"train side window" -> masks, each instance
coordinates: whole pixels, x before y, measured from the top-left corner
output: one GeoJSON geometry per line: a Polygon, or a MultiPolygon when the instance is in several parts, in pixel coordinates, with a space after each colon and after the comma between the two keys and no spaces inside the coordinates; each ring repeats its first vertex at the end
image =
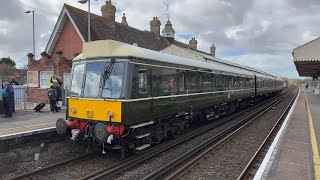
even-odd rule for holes
{"type": "Polygon", "coordinates": [[[224,91],[226,88],[226,77],[228,76],[222,75],[222,87],[224,91]]]}
{"type": "Polygon", "coordinates": [[[248,78],[249,84],[248,88],[253,88],[254,86],[254,80],[252,78],[248,78]]]}
{"type": "Polygon", "coordinates": [[[197,73],[195,72],[190,72],[190,71],[186,73],[186,90],[189,91],[196,91],[197,89],[197,73]]]}
{"type": "Polygon", "coordinates": [[[216,75],[216,87],[217,91],[222,91],[223,89],[223,82],[222,77],[223,79],[222,75],[216,75]]]}
{"type": "Polygon", "coordinates": [[[234,89],[238,89],[239,87],[239,77],[235,77],[234,80],[234,89]]]}
{"type": "Polygon", "coordinates": [[[185,89],[185,76],[184,72],[179,72],[178,75],[178,87],[180,92],[183,92],[185,89]]]}
{"type": "Polygon", "coordinates": [[[139,69],[139,75],[138,73],[139,82],[138,80],[139,84],[139,93],[147,93],[148,91],[148,70],[146,69],[139,69]]]}
{"type": "Polygon", "coordinates": [[[203,89],[203,73],[199,72],[198,73],[198,84],[197,82],[198,86],[197,86],[199,91],[202,91],[203,89]]]}
{"type": "Polygon", "coordinates": [[[162,89],[164,93],[172,92],[171,93],[178,91],[177,90],[177,84],[176,71],[172,69],[163,69],[162,72],[162,89]]]}
{"type": "Polygon", "coordinates": [[[216,78],[214,74],[211,75],[212,79],[212,90],[215,91],[216,89],[216,78]]]}
{"type": "Polygon", "coordinates": [[[211,74],[207,73],[204,73],[203,76],[203,87],[204,91],[205,91],[207,92],[212,90],[212,87],[211,74]]]}
{"type": "Polygon", "coordinates": [[[240,77],[240,89],[244,89],[245,87],[245,82],[243,77],[240,77]]]}

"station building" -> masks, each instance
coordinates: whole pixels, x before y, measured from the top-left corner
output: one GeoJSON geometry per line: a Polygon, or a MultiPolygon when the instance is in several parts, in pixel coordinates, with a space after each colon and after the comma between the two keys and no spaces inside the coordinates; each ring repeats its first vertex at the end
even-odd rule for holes
{"type": "Polygon", "coordinates": [[[293,57],[294,63],[298,72],[300,76],[308,77],[312,77],[316,85],[314,86],[315,94],[319,94],[320,86],[320,37],[318,38],[313,40],[293,49],[292,55],[293,57]]]}
{"type": "MultiPolygon", "coordinates": [[[[33,53],[28,53],[28,101],[35,102],[47,102],[47,89],[51,84],[50,79],[53,74],[61,77],[64,81],[64,89],[68,88],[68,79],[70,75],[72,64],[72,59],[82,52],[82,43],[88,41],[88,12],[82,10],[66,4],[64,4],[51,36],[46,47],[45,51],[41,53],[41,58],[35,61],[33,53]]],[[[130,44],[134,44],[138,46],[156,51],[167,50],[163,51],[169,53],[176,55],[175,51],[169,51],[174,48],[172,45],[179,47],[185,51],[188,50],[189,57],[200,56],[215,56],[216,47],[213,44],[210,48],[210,54],[197,49],[197,40],[193,37],[188,44],[175,40],[175,32],[169,18],[161,32],[161,23],[158,17],[153,17],[150,22],[150,31],[140,30],[130,26],[124,14],[121,22],[115,22],[116,7],[109,0],[101,8],[102,15],[91,14],[91,41],[100,40],[105,40],[110,39],[130,44]]]]}

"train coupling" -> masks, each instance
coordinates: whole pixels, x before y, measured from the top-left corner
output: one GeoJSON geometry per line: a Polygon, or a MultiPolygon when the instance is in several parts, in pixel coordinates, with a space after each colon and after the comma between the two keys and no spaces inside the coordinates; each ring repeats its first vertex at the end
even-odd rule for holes
{"type": "Polygon", "coordinates": [[[77,139],[80,134],[80,130],[78,129],[72,129],[71,131],[72,137],[70,139],[74,141],[77,139]]]}
{"type": "Polygon", "coordinates": [[[113,141],[114,139],[112,134],[108,136],[110,137],[107,138],[107,143],[110,144],[112,143],[112,139],[113,141]]]}

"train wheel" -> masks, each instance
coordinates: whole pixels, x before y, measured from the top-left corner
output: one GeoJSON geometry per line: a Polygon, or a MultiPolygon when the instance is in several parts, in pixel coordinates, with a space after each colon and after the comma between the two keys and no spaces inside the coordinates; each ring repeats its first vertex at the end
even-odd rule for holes
{"type": "Polygon", "coordinates": [[[175,139],[182,133],[183,129],[183,128],[180,127],[182,126],[175,126],[170,130],[168,132],[168,137],[172,138],[170,139],[175,139]]]}

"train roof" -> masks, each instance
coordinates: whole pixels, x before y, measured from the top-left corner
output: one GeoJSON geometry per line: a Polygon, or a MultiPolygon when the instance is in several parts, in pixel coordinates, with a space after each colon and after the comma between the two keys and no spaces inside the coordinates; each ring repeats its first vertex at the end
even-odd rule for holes
{"type": "MultiPolygon", "coordinates": [[[[211,56],[210,55],[195,51],[185,48],[182,49],[184,49],[193,53],[195,53],[201,56],[202,56],[208,61],[215,63],[217,63],[225,65],[239,67],[252,71],[263,74],[270,75],[269,73],[262,71],[258,69],[253,68],[248,66],[245,66],[232,62],[226,60],[211,56]]],[[[180,47],[178,48],[182,48],[183,47],[180,47]]]]}
{"type": "Polygon", "coordinates": [[[86,58],[109,57],[114,57],[129,56],[147,59],[163,62],[188,66],[206,69],[226,74],[234,74],[242,76],[252,76],[256,75],[257,77],[266,78],[270,78],[274,79],[277,77],[255,69],[233,63],[228,62],[230,65],[223,65],[204,62],[172,55],[150,50],[132,45],[112,40],[97,40],[83,43],[83,51],[81,54],[74,58],[74,60],[86,59],[86,58]]]}

